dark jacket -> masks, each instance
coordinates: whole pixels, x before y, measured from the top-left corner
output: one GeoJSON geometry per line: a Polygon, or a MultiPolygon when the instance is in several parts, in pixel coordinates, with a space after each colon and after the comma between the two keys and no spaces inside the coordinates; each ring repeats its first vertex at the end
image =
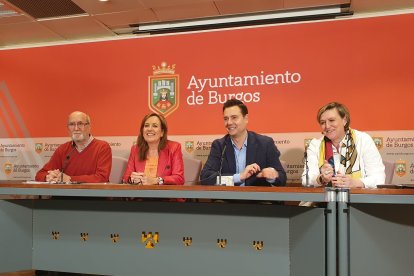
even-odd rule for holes
{"type": "MultiPolygon", "coordinates": [[[[254,175],[245,180],[245,186],[286,186],[286,174],[279,159],[280,153],[274,143],[273,139],[267,136],[261,135],[254,132],[248,131],[246,161],[246,166],[253,163],[257,163],[261,169],[272,167],[280,174],[273,184],[267,182],[265,178],[258,178],[254,175]]],[[[234,175],[236,172],[236,164],[233,146],[229,135],[223,136],[223,138],[214,140],[211,147],[210,153],[201,173],[200,180],[203,185],[214,185],[220,170],[220,166],[224,145],[226,145],[225,151],[223,155],[222,167],[221,171],[222,175],[234,175]]]]}

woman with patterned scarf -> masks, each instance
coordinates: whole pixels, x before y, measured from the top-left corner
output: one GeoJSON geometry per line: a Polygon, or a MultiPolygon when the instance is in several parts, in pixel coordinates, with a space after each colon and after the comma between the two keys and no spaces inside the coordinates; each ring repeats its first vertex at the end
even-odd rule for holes
{"type": "Polygon", "coordinates": [[[376,185],[384,184],[385,178],[385,169],[380,155],[371,137],[366,133],[355,130],[350,128],[350,114],[347,108],[343,105],[336,102],[332,102],[319,109],[317,116],[317,120],[321,127],[321,131],[324,136],[319,139],[313,139],[310,143],[307,149],[307,165],[302,176],[302,181],[303,185],[330,186],[352,188],[376,188],[376,185]]]}

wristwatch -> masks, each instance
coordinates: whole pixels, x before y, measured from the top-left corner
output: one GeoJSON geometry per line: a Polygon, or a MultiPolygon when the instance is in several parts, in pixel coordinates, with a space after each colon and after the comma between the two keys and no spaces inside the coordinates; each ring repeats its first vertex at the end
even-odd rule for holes
{"type": "Polygon", "coordinates": [[[158,185],[163,185],[164,183],[164,179],[162,177],[158,177],[158,185]]]}

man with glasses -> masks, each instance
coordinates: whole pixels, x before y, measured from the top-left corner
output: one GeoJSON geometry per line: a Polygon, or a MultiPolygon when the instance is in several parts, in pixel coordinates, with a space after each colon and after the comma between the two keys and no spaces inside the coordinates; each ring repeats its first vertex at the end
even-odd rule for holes
{"type": "Polygon", "coordinates": [[[111,171],[112,161],[112,154],[111,149],[108,143],[94,138],[91,134],[91,124],[90,117],[86,114],[79,111],[75,111],[69,115],[68,120],[67,127],[72,141],[67,142],[59,146],[54,153],[49,161],[36,175],[36,180],[57,183],[62,183],[81,182],[90,183],[109,182],[109,176],[111,171]]]}

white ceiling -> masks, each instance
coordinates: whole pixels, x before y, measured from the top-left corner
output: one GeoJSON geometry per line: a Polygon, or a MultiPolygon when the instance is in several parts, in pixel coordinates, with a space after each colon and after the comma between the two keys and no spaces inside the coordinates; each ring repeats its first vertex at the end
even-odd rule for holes
{"type": "Polygon", "coordinates": [[[17,45],[55,42],[67,42],[81,39],[114,38],[131,34],[133,29],[130,25],[135,24],[181,20],[224,16],[302,8],[306,8],[337,4],[350,4],[350,9],[355,15],[367,13],[410,9],[414,9],[414,0],[271,0],[136,0],[111,0],[104,2],[96,0],[0,0],[0,48],[8,47],[17,45]],[[65,1],[71,1],[86,12],[82,16],[60,17],[46,20],[42,20],[35,16],[28,9],[22,8],[21,3],[26,3],[36,10],[53,13],[50,1],[55,1],[61,3],[65,1]],[[1,16],[11,11],[16,13],[12,15],[1,16]]]}

